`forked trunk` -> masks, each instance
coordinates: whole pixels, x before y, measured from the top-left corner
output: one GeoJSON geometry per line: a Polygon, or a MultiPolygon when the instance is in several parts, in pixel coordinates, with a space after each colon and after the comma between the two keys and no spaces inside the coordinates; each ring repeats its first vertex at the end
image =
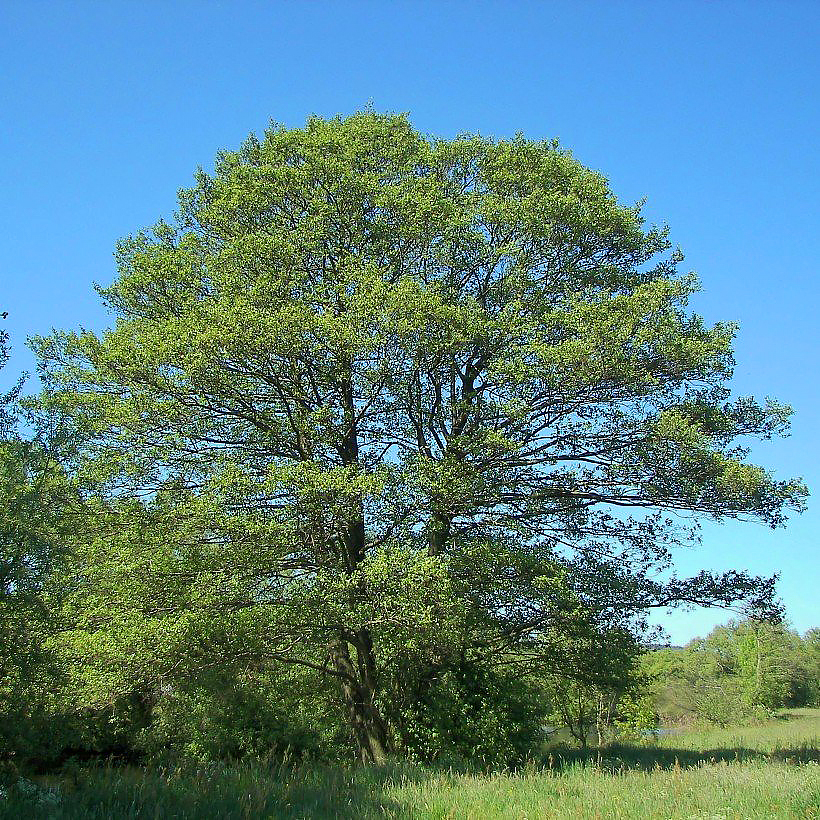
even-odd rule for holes
{"type": "MultiPolygon", "coordinates": [[[[361,676],[352,662],[347,641],[338,641],[331,649],[331,657],[336,671],[340,676],[342,695],[347,709],[348,717],[359,751],[361,761],[366,764],[382,764],[388,761],[391,751],[387,728],[384,720],[374,702],[374,691],[368,675],[361,676]]],[[[360,656],[363,650],[358,649],[360,656]]]]}

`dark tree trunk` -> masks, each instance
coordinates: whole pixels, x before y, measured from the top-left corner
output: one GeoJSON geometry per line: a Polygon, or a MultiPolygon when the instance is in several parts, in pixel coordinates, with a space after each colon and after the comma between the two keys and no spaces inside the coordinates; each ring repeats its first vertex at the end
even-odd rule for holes
{"type": "MultiPolygon", "coordinates": [[[[392,752],[386,723],[375,703],[377,688],[377,669],[372,638],[368,629],[360,628],[340,639],[331,648],[331,659],[341,682],[342,695],[346,705],[349,719],[363,763],[385,763],[392,752]],[[356,663],[351,659],[350,644],[354,646],[356,653],[356,663]]],[[[347,375],[341,384],[346,427],[339,449],[343,465],[359,465],[359,446],[351,363],[347,364],[347,375]]],[[[363,499],[360,498],[343,534],[348,570],[352,573],[365,558],[367,546],[363,499]]],[[[353,590],[354,597],[361,594],[361,590],[353,590]]]]}
{"type": "Polygon", "coordinates": [[[429,532],[429,553],[433,556],[439,555],[443,552],[448,540],[450,536],[452,524],[450,517],[434,508],[430,521],[429,532]]]}
{"type": "MultiPolygon", "coordinates": [[[[351,659],[348,643],[340,640],[331,649],[331,657],[335,670],[340,676],[342,694],[362,762],[366,764],[381,764],[387,762],[391,753],[391,748],[386,724],[373,700],[374,693],[366,678],[362,681],[351,659]]],[[[356,649],[361,658],[361,649],[356,649]]]]}

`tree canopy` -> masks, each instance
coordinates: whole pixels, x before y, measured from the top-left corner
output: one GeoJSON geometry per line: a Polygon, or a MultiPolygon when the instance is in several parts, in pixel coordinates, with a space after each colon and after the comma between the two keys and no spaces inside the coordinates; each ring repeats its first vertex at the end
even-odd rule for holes
{"type": "Polygon", "coordinates": [[[748,439],[785,434],[790,410],[779,402],[731,396],[733,324],[708,325],[687,307],[698,280],[677,270],[682,259],[663,229],[645,226],[640,207],[620,204],[603,176],[584,167],[555,142],[470,136],[436,140],[420,134],[405,117],[365,111],[346,119],[310,119],[304,128],[275,127],[218,156],[213,172],[198,171],[194,187],[180,192],[178,215],[118,244],[118,279],[99,293],[118,320],[106,333],[66,332],[35,340],[47,387],[43,402],[74,419],[85,440],[76,482],[98,510],[96,534],[84,547],[86,584],[78,588],[77,642],[101,640],[117,623],[123,650],[146,640],[168,649],[165,663],[144,672],[162,676],[179,664],[179,640],[200,646],[187,663],[294,664],[336,681],[362,759],[380,761],[418,736],[409,714],[449,674],[463,684],[514,668],[549,668],[590,681],[615,675],[639,638],[647,609],[687,603],[743,605],[760,614],[774,610],[773,581],[735,572],[679,578],[670,572],[672,546],[697,540],[691,516],[756,519],[776,528],[807,494],[800,480],[781,480],[748,461],[748,439]]]}

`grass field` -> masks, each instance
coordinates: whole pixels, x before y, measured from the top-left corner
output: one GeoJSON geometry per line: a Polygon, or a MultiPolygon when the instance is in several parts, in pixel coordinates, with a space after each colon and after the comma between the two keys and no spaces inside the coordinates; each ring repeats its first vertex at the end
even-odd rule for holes
{"type": "Polygon", "coordinates": [[[405,765],[370,769],[342,767],[266,767],[259,764],[213,765],[169,770],[102,767],[38,779],[36,784],[12,787],[0,801],[0,818],[163,818],[215,820],[225,818],[511,818],[641,818],[719,820],[754,818],[820,818],[820,710],[795,710],[765,725],[685,732],[638,744],[608,747],[600,752],[556,748],[543,762],[516,773],[473,773],[405,765]]]}

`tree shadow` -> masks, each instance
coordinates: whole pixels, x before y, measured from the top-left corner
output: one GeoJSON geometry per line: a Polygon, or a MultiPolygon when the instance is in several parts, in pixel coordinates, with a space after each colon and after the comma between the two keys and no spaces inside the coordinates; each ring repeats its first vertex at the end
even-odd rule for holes
{"type": "Polygon", "coordinates": [[[743,747],[721,747],[699,750],[669,747],[659,747],[623,744],[612,744],[599,748],[576,749],[569,747],[560,747],[552,750],[547,757],[548,768],[561,769],[574,764],[590,764],[609,770],[636,769],[645,771],[681,768],[692,768],[716,763],[751,762],[803,764],[820,762],[820,748],[807,744],[774,750],[769,752],[743,747]]]}
{"type": "Polygon", "coordinates": [[[361,820],[365,818],[411,818],[410,808],[387,795],[387,791],[391,786],[403,783],[423,783],[438,773],[433,769],[415,765],[389,764],[380,766],[340,766],[326,765],[309,767],[306,778],[296,781],[289,790],[285,800],[276,805],[274,812],[267,816],[278,818],[338,818],[342,820],[361,820]]]}
{"type": "MultiPolygon", "coordinates": [[[[445,783],[472,776],[515,773],[516,769],[481,769],[466,765],[442,766],[404,763],[382,766],[354,766],[339,764],[267,765],[261,762],[254,764],[212,764],[192,770],[126,766],[78,766],[74,771],[73,786],[69,770],[38,778],[40,787],[59,789],[66,818],[127,816],[132,818],[185,817],[209,820],[255,817],[293,820],[305,818],[351,820],[370,818],[393,818],[399,820],[413,817],[412,808],[392,792],[404,785],[423,784],[442,778],[445,783]]],[[[820,762],[820,749],[807,744],[767,752],[743,747],[720,747],[704,750],[629,744],[614,744],[599,748],[556,747],[525,767],[531,773],[557,774],[573,765],[584,765],[605,773],[617,774],[628,770],[655,771],[696,768],[720,763],[753,762],[800,764],[820,762]]],[[[0,807],[0,818],[25,816],[33,819],[52,817],[34,803],[13,807],[7,799],[0,807]]]]}
{"type": "Polygon", "coordinates": [[[59,795],[60,817],[124,817],[152,820],[157,817],[184,817],[205,820],[246,820],[250,817],[296,820],[334,818],[349,820],[368,818],[410,818],[406,807],[390,797],[387,791],[391,782],[421,782],[431,773],[403,767],[367,767],[313,764],[293,767],[284,766],[213,764],[190,770],[124,766],[109,761],[107,766],[77,766],[49,774],[33,776],[38,792],[19,794],[13,787],[0,803],[0,820],[25,817],[37,820],[53,817],[54,808],[41,804],[39,796],[49,790],[59,795]]]}

